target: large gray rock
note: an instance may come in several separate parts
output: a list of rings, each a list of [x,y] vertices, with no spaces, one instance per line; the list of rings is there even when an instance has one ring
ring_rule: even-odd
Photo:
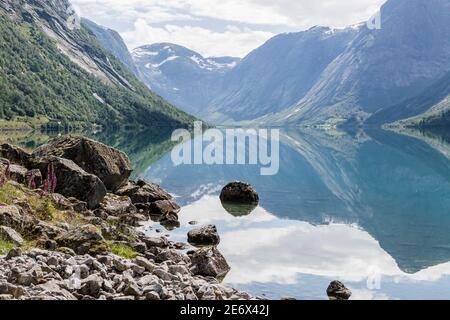
[[[22,230],[26,229],[35,224],[35,220],[31,217],[29,215],[23,214],[22,210],[15,206],[0,206],[0,225],[10,227],[16,230]]]
[[[220,195],[221,202],[258,205],[259,201],[259,195],[250,184],[241,182],[231,182],[224,187]]]
[[[31,166],[41,171],[46,178],[50,170],[53,170],[56,180],[56,186],[54,191],[68,197],[73,197],[78,199],[87,203],[88,207],[92,209],[97,207],[103,200],[107,192],[104,184],[97,176],[88,173],[72,161],[67,159],[52,156],[47,158],[36,158],[32,160]]]
[[[16,245],[17,246],[23,246],[21,245],[25,242],[24,241],[20,234],[13,229],[9,227],[5,226],[0,226],[0,239],[2,239],[12,243]]]
[[[120,196],[112,194],[107,194],[106,196],[100,205],[101,209],[102,209],[109,215],[115,216],[119,216],[125,214],[129,214],[136,213],[136,208],[133,204],[128,196]]]
[[[27,177],[28,169],[20,165],[11,164],[9,167],[9,177],[13,180],[17,182],[22,184],[26,183],[27,179]]]
[[[84,295],[86,295],[94,297],[98,297],[100,294],[101,289],[103,284],[103,280],[100,276],[93,274],[95,275],[90,275],[90,276],[83,280],[82,279],[81,286],[79,292],[80,293]]]
[[[51,140],[46,144],[36,149],[31,155],[36,158],[55,156],[71,160],[84,170],[100,178],[108,190],[115,191],[126,184],[132,171],[132,167],[129,159],[126,154],[118,150],[95,141],[83,137],[73,136],[65,136],[57,137]]]
[[[179,263],[183,262],[188,263],[189,261],[189,257],[185,254],[182,252],[176,250],[170,249],[166,250],[164,250],[159,253],[156,258],[156,261],[162,263],[160,262],[169,261],[175,263]]]
[[[135,182],[130,182],[115,192],[117,195],[130,197],[131,201],[135,204],[144,204],[153,202],[161,200],[168,200],[172,199],[171,195],[162,189],[159,185],[141,180]]]
[[[71,230],[61,235],[55,239],[59,246],[69,248],[73,250],[78,254],[82,255],[88,253],[93,255],[109,251],[109,247],[98,229],[92,225],[84,225]]]
[[[150,212],[152,215],[156,215],[165,216],[172,213],[174,214],[178,214],[181,210],[180,206],[173,201],[171,200],[160,200],[154,202],[150,204]]]
[[[76,300],[76,297],[71,293],[67,290],[64,288],[68,286],[62,281],[55,280],[51,280],[43,284],[38,285],[37,288],[41,291],[42,291],[41,295],[48,298],[44,298],[42,299],[69,300]]]
[[[21,165],[26,167],[31,156],[30,154],[21,148],[8,144],[2,144],[0,147],[0,156],[10,161],[11,163]]]
[[[9,176],[10,179],[34,189],[39,188],[42,184],[42,176],[41,171],[37,169],[30,170],[20,165],[16,164],[12,164],[8,166]]]
[[[204,227],[194,229],[188,232],[188,242],[195,246],[214,246],[220,244],[220,237],[217,231],[217,227],[213,225],[209,225]]]
[[[151,237],[143,236],[145,237],[141,237],[141,239],[146,245],[149,248],[157,247],[158,248],[165,248],[169,247],[169,242],[167,238],[165,237]]]
[[[191,270],[193,274],[197,275],[206,276],[210,276],[222,281],[231,269],[223,255],[219,251],[217,248],[213,247],[214,248],[206,248],[198,250],[191,255],[191,260],[192,266]]]

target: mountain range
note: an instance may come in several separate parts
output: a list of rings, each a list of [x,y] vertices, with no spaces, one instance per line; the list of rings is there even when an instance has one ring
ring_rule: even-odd
[[[0,5],[0,119],[30,122],[37,120],[42,123],[54,123],[70,126],[88,126],[95,124],[107,127],[125,126],[187,126],[195,119],[172,106],[159,96],[152,92],[133,75],[132,60],[127,61],[131,64],[131,73],[126,64],[126,55],[117,58],[100,44],[108,41],[110,50],[127,49],[119,46],[121,39],[116,33],[104,30],[101,34],[108,33],[108,40],[96,38],[100,33],[91,32],[92,25],[86,26],[84,21],[79,27],[68,23],[73,17],[70,12],[70,3],[66,0],[1,0]],[[117,40],[118,46],[112,45],[112,40]]]
[[[63,122],[95,123],[105,125],[134,124],[147,126],[155,123],[175,125],[189,123],[194,119],[190,114],[215,124],[247,124],[319,126],[378,126],[389,124],[404,126],[448,126],[450,120],[450,0],[388,0],[380,9],[381,29],[371,29],[364,23],[341,29],[317,26],[301,32],[282,34],[274,37],[242,59],[231,57],[205,57],[190,49],[172,43],[160,43],[141,46],[130,51],[118,33],[86,19],[82,20],[80,29],[72,30],[67,27],[69,1],[65,0],[5,0],[0,3],[0,102],[0,118],[9,119],[42,117]]]
[[[450,0],[388,0],[380,9],[381,29],[371,29],[364,23],[341,29],[336,29],[318,26],[302,32],[277,35],[241,60],[236,58],[205,58],[193,51],[177,45],[165,43],[143,46],[133,50],[132,55],[141,78],[150,88],[184,110],[214,123],[228,124],[263,123],[270,125],[381,125],[393,122],[409,125],[446,125],[450,107],[445,99],[450,93],[447,83],[450,64]]]

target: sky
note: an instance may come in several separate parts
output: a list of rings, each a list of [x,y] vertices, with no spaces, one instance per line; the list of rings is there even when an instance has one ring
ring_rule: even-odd
[[[76,10],[81,16],[92,20],[99,24],[117,31],[121,34],[130,50],[142,45],[163,42],[175,43],[192,49],[207,57],[212,56],[230,56],[243,57],[272,37],[281,33],[302,31],[316,25],[335,27],[344,27],[367,20],[376,13],[379,8],[386,0],[70,0]]]

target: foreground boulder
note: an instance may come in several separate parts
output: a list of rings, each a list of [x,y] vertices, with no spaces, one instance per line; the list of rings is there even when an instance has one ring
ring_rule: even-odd
[[[179,213],[181,209],[180,206],[173,201],[171,200],[160,200],[154,202],[150,204],[150,213],[153,215],[166,216],[171,214],[175,214],[175,215]]]
[[[27,180],[27,175],[28,171],[29,170],[24,167],[19,165],[11,164],[8,169],[9,171],[9,175],[10,179],[22,184],[25,184]]]
[[[0,147],[0,156],[10,161],[11,163],[21,165],[26,167],[31,156],[30,154],[21,148],[8,144],[2,144]]]
[[[241,182],[233,182],[228,184],[223,188],[221,193],[220,198],[222,202],[235,203],[243,204],[256,205],[259,203],[259,196],[252,186],[249,184]]]
[[[33,157],[38,158],[54,156],[71,160],[85,171],[98,177],[104,184],[109,191],[115,191],[126,184],[132,171],[132,167],[129,159],[125,153],[100,143],[83,137],[72,136],[63,136],[52,139],[46,144],[36,149],[32,154]]]
[[[132,214],[137,212],[136,207],[132,203],[129,197],[125,196],[120,196],[112,194],[107,194],[102,202],[100,206],[108,215],[114,216],[118,216],[126,214]]]
[[[33,218],[28,215],[23,214],[22,210],[15,206],[0,206],[0,225],[10,227],[16,230],[23,230],[32,226],[35,222]]]
[[[164,200],[171,200],[172,196],[162,189],[159,185],[141,180],[136,181],[138,182],[132,182],[132,180],[114,193],[120,196],[128,196],[134,204],[145,204],[157,201]]]
[[[347,300],[351,297],[352,293],[349,289],[345,287],[345,286],[342,282],[338,281],[332,281],[327,289],[327,294],[331,301],[332,300]]]
[[[211,248],[206,248],[198,250],[193,253],[191,257],[191,272],[196,275],[206,276],[210,276],[222,281],[231,269],[227,262],[223,256],[216,247]]]
[[[188,234],[188,242],[195,246],[217,246],[220,242],[220,237],[217,231],[217,227],[213,225],[209,225],[204,227],[191,230]]]
[[[41,171],[45,177],[49,177],[49,171],[52,170],[56,179],[55,185],[51,191],[59,193],[67,197],[73,197],[87,203],[87,206],[91,209],[96,208],[103,200],[107,192],[105,186],[101,180],[96,176],[88,173],[78,166],[73,161],[57,157],[51,157],[47,158],[43,158],[33,159],[31,166]]]
[[[24,242],[24,241],[20,234],[18,233],[13,229],[9,227],[4,226],[0,226],[0,239],[2,239],[12,243],[17,246],[22,246]]]
[[[74,250],[74,252],[81,255],[86,254],[90,254],[95,255],[100,253],[109,252],[108,246],[106,242],[100,232],[95,226],[91,225],[83,225],[85,226],[78,227],[67,232],[66,232],[55,239],[59,246],[68,248]]]

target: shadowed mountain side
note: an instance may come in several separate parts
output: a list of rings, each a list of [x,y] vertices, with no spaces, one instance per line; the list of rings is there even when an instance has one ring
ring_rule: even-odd
[[[402,119],[414,117],[427,111],[437,105],[445,99],[449,100],[450,92],[450,73],[449,73],[438,81],[433,83],[432,85],[413,98],[407,100],[394,106],[387,107],[373,114],[365,123],[371,125],[378,125],[395,122]]]

